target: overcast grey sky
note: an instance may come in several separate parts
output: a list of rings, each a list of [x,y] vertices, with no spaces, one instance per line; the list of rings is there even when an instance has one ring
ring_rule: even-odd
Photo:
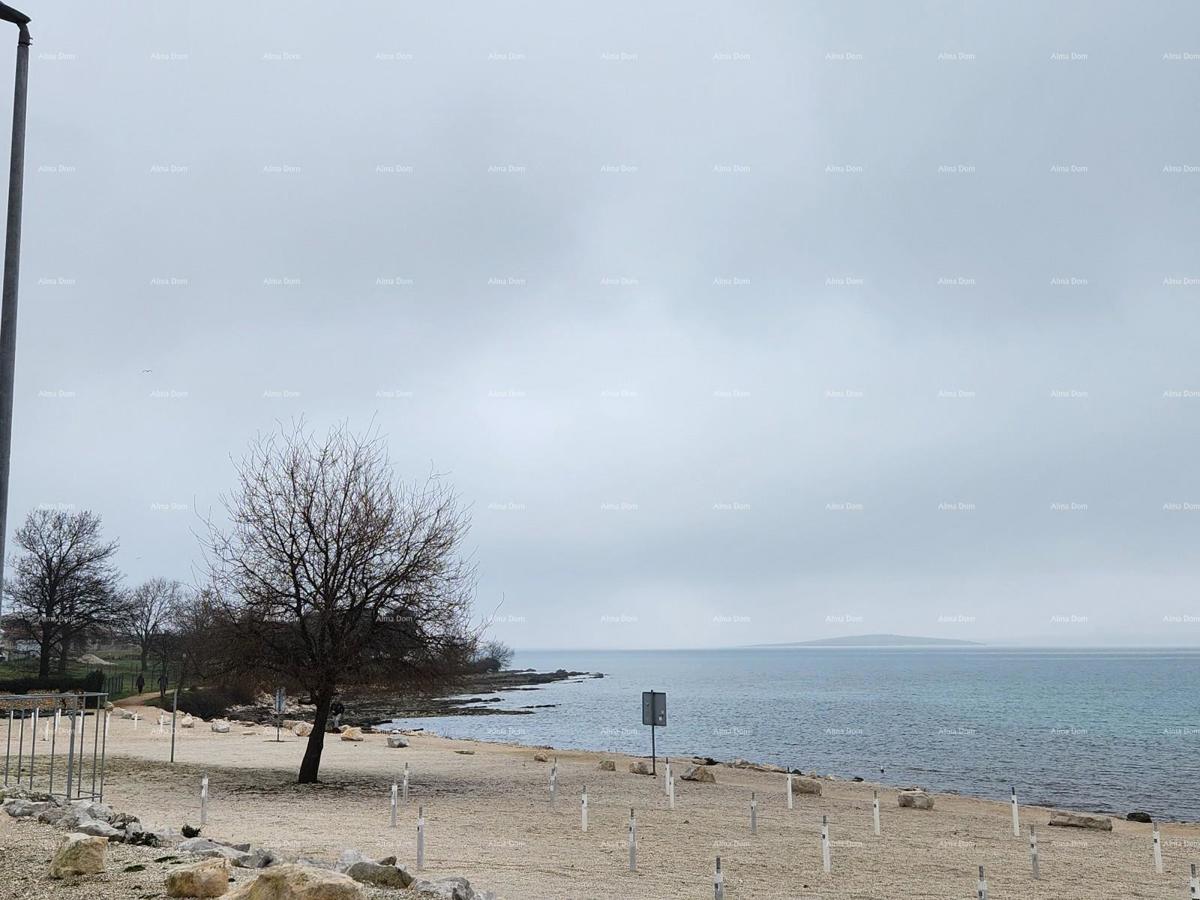
[[[232,483],[232,462],[256,431],[303,414],[320,429],[337,420],[385,431],[400,475],[447,472],[472,507],[481,614],[501,605],[494,633],[516,646],[711,646],[884,631],[988,640],[1198,643],[1200,394],[1200,8],[1194,3],[381,3],[28,2],[33,43],[10,525],[37,504],[67,504],[101,513],[129,577],[194,577],[197,520]],[[13,63],[14,29],[0,52],[5,85]]]

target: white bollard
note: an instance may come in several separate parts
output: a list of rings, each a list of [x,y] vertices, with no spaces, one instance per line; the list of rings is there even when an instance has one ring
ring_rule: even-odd
[[[551,769],[549,783],[550,804],[553,809],[555,805],[556,793],[557,767],[557,762],[556,760]]]
[[[977,900],[988,900],[988,887],[984,872],[984,867],[979,865],[979,870],[977,886]]]
[[[718,855],[716,858],[716,866],[714,876],[714,896],[715,900],[724,900],[724,895],[723,874],[721,866],[721,859]]]
[[[628,830],[629,871],[633,872],[637,872],[636,859],[636,820],[634,810],[635,809],[631,808]]]
[[[663,788],[664,786],[664,793],[669,795],[671,776],[671,765],[668,757],[666,761]]]
[[[207,774],[202,777],[201,786],[201,811],[200,816],[201,826],[206,825],[207,815],[207,811],[209,784],[209,778]]]
[[[831,874],[831,852],[827,816],[822,816],[821,841],[821,845],[823,869],[826,874]]]
[[[1012,827],[1014,836],[1019,837],[1020,833],[1019,808],[1015,792],[1015,785],[1011,789],[1011,803]]]
[[[49,737],[50,721],[43,722],[43,742],[49,742]]]
[[[104,738],[106,742],[107,742],[112,714],[108,712],[105,713]],[[57,723],[57,716],[56,721]]]
[[[675,806],[675,779],[673,775],[669,783],[669,791],[668,795],[669,803],[669,809],[674,810]]]
[[[791,810],[794,809],[793,782],[793,775],[789,772],[787,776],[786,795],[787,809]]]
[[[61,710],[55,710],[54,719],[54,732],[56,736],[59,730],[59,726],[61,714]]]
[[[397,828],[397,818],[398,796],[399,789],[397,782],[393,782],[390,791],[390,827]]]
[[[757,803],[755,793],[752,791],[750,802],[750,829],[752,834],[757,834]]]
[[[880,806],[878,796],[878,790],[874,791],[873,806],[873,827],[874,833],[877,837],[881,834],[880,821]]]
[[[403,803],[407,804],[409,797],[409,767],[406,761],[403,774],[402,787],[402,799]]]
[[[586,788],[586,784],[583,789],[581,801],[581,830],[586,833],[588,829],[588,797]]]
[[[139,718],[141,717],[135,712],[133,715],[133,726],[134,730],[137,730]]]
[[[1162,874],[1163,870],[1161,846],[1159,831],[1157,823],[1153,825],[1152,845],[1154,866],[1156,874]]]
[[[1029,838],[1032,878],[1039,881],[1040,877],[1037,840],[1035,826],[1031,824],[1029,827]]]
[[[423,812],[423,806],[419,807],[417,825],[417,858],[416,867],[418,871],[424,868],[424,854],[425,822]]]
[[[1197,874],[1197,866],[1194,862],[1190,867],[1190,880],[1189,884],[1190,890],[1190,900],[1200,900],[1200,878]]]

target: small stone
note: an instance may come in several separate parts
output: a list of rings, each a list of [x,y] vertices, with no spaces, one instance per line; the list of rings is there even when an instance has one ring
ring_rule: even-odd
[[[549,758],[548,758],[547,754],[539,752],[533,755],[533,761],[543,763],[548,762]]]
[[[210,728],[213,733],[226,734],[230,732],[231,726],[228,721],[220,720],[215,720],[211,723]]]
[[[173,870],[166,877],[166,888],[168,897],[189,897],[210,898],[224,895],[228,887],[230,868],[228,860],[221,858],[212,858]]]
[[[641,760],[637,760],[629,763],[629,770],[632,774],[643,775],[652,775],[653,773],[649,764]]]
[[[407,740],[402,736],[394,734],[389,734],[387,738],[387,748],[405,748],[409,746]]]
[[[716,783],[716,778],[710,767],[705,766],[691,766],[682,774],[681,779],[685,781],[703,783]]]
[[[107,839],[83,834],[71,834],[66,837],[58,849],[51,863],[49,872],[50,878],[60,878],[71,876],[102,874],[105,870]]]
[[[191,729],[195,727],[195,720],[193,716],[189,714],[186,714],[179,723],[179,727]]]
[[[1143,823],[1152,823],[1153,819],[1149,813],[1142,811],[1134,811],[1127,814],[1126,819],[1127,821]]]
[[[608,759],[600,759],[598,768],[602,771],[616,771],[616,765],[614,760]]]
[[[313,727],[310,723],[304,722],[298,722],[293,726],[291,730],[294,735],[300,737],[305,737],[310,735],[313,731]]]
[[[819,779],[803,776],[792,776],[792,788],[794,794],[803,794],[820,796],[822,792],[822,785]]]
[[[340,740],[346,742],[362,742],[364,738],[361,728],[351,726],[347,726],[341,731]]]
[[[457,754],[462,755],[475,755],[475,751],[473,750],[460,749],[453,751]]]

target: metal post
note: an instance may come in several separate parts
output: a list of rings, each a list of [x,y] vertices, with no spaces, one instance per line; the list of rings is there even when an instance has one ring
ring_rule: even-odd
[[[6,731],[6,753],[5,760],[4,783],[8,785],[9,779],[9,761],[11,753],[11,738],[13,729],[14,717],[14,711],[10,708],[9,715],[8,727]]]
[[[13,409],[20,251],[22,214],[29,48],[31,40],[27,25],[29,17],[1,3],[0,17],[19,26],[14,87],[13,117],[3,285],[0,309],[0,597],[3,589]]]
[[[30,763],[29,778],[29,786],[32,791],[34,785],[34,774],[36,751],[37,736],[38,716],[38,710],[34,707],[32,719]]]
[[[978,867],[977,900],[988,900],[988,887],[984,872],[984,868],[982,865]]]
[[[822,816],[821,843],[823,870],[826,874],[831,874],[831,852],[827,816]]]
[[[390,793],[390,828],[397,828],[398,783],[393,782]]]
[[[97,785],[99,750],[99,745],[101,718],[100,694],[96,694],[96,710],[94,718],[93,739],[93,748],[91,794],[93,801],[96,797],[97,793]]]
[[[54,727],[51,734],[51,741],[49,771],[49,778],[48,793],[53,795],[53,784],[55,761],[56,745],[58,729],[58,711],[56,708],[54,719]]]
[[[655,735],[656,727],[653,723],[651,726],[652,738],[652,775],[656,775],[656,756]],[[653,698],[652,700],[652,707],[653,705]],[[653,691],[652,693],[652,699],[653,697]]]
[[[23,742],[25,730],[25,710],[22,709],[18,743],[18,767],[16,781],[19,787],[22,780],[24,771],[23,764]]]
[[[171,746],[170,757],[170,761],[172,765],[175,760],[176,726],[176,722],[178,703],[178,686],[174,690],[172,718]]]
[[[417,830],[417,858],[416,867],[418,871],[424,868],[424,842],[425,822],[423,812],[423,806],[420,806],[418,811]]]
[[[105,776],[106,764],[106,748],[110,715],[107,709],[107,694],[104,699],[105,710],[104,715],[104,731],[101,749],[100,770],[100,779],[99,802],[103,802]]]
[[[1200,878],[1197,874],[1197,865],[1193,862],[1190,866],[1190,880],[1189,884],[1190,890],[1190,900],[1200,900]]]
[[[750,802],[750,829],[752,834],[757,834],[757,804],[755,792],[752,792]]]
[[[1013,833],[1015,837],[1020,837],[1020,825],[1018,804],[1015,792],[1015,785],[1011,789],[1011,808]]]
[[[72,799],[72,795],[74,771],[74,766],[76,717],[72,714],[70,717],[70,727],[67,766],[67,773],[66,796],[68,800]]]
[[[1032,877],[1035,881],[1040,879],[1038,848],[1035,827],[1032,823],[1029,827],[1029,837]]]
[[[407,804],[409,797],[409,767],[406,761],[403,775],[402,790],[402,799],[405,804]]]
[[[714,896],[715,900],[724,900],[724,896],[723,875],[721,865],[721,859],[718,855],[716,858],[716,867],[714,877]]]
[[[629,858],[629,871],[633,872],[637,872],[636,857],[636,821],[634,809],[632,807],[630,813],[628,840]]]
[[[82,710],[78,713],[79,721],[79,750],[76,758],[78,763],[78,773],[76,781],[76,798],[82,798],[85,751],[86,723],[86,705],[84,699],[81,694],[79,701],[82,705]]]

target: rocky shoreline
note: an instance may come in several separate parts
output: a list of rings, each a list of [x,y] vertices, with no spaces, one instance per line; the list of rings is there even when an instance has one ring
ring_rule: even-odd
[[[603,673],[595,673],[560,669],[550,672],[541,672],[531,669],[518,669],[473,675],[465,679],[454,694],[400,697],[389,691],[362,691],[344,694],[343,699],[346,709],[341,722],[367,730],[395,719],[453,716],[529,715],[542,708],[550,708],[558,704],[532,704],[516,709],[502,709],[496,707],[503,699],[497,694],[518,691],[535,691],[545,684],[604,677]],[[226,718],[266,725],[275,723],[273,699],[264,694],[254,704],[230,707],[225,713]],[[285,718],[313,720],[313,705],[297,700],[289,700],[284,712]]]

